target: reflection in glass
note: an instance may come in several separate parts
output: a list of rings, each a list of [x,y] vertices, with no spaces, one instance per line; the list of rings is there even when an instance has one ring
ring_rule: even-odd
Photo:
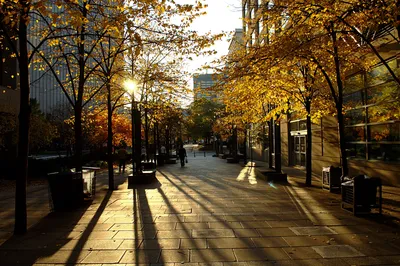
[[[392,79],[391,75],[387,69],[384,65],[381,65],[374,68],[369,72],[368,72],[366,76],[367,84],[368,86],[372,86],[380,84]],[[396,70],[397,66],[397,62],[396,60],[392,60],[388,62],[389,67],[393,70]]]
[[[361,141],[365,141],[365,128],[364,126],[360,126],[358,127],[346,127],[345,130],[345,140],[348,142]]]
[[[395,101],[397,102],[387,102],[381,105],[379,105],[368,107],[368,119],[370,123],[377,122],[385,122],[393,120],[399,120],[400,118],[400,101]]]
[[[299,122],[299,130],[306,130],[307,129],[306,126],[306,121],[304,120],[300,121]]]
[[[374,145],[369,145],[369,159],[387,161],[400,161],[400,145],[398,144],[372,144]]]
[[[370,134],[371,141],[400,141],[400,121],[395,123],[376,125],[369,126]]]
[[[303,166],[305,166],[306,162],[306,155],[305,154],[301,154],[301,161],[300,165]]]
[[[365,108],[359,108],[361,109],[356,109],[348,111],[347,111],[345,115],[344,114],[345,125],[351,125],[365,123]]]
[[[399,88],[395,82],[389,82],[378,86],[372,87],[367,89],[367,103],[370,104],[385,102],[394,100],[400,96],[400,92]]]
[[[364,88],[364,82],[363,77],[365,77],[361,74],[357,74],[345,80],[345,85],[344,92],[347,94],[361,89]]]
[[[363,159],[366,159],[366,145],[364,144],[352,144],[348,143],[346,146],[347,157]]]
[[[356,107],[360,106],[365,105],[364,100],[364,90],[361,90],[356,92],[343,96],[343,102],[345,106],[350,107]]]
[[[299,123],[297,122],[291,122],[290,125],[290,130],[293,131],[298,131],[299,129]]]

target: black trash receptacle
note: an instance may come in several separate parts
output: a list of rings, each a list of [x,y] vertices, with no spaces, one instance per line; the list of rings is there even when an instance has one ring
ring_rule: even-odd
[[[83,190],[83,181],[81,172],[65,172],[59,173],[57,172],[48,174],[49,187],[50,201],[50,205],[52,209],[56,211],[61,210],[71,209],[76,207],[80,205],[83,201],[84,197]]]
[[[158,154],[157,157],[157,166],[163,166],[164,164],[165,157],[164,154]]]

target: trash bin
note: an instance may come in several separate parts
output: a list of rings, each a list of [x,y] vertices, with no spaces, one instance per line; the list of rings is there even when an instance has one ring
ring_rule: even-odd
[[[165,155],[163,154],[158,154],[157,157],[157,166],[162,166],[164,165]]]
[[[49,192],[50,209],[56,211],[74,208],[80,205],[83,201],[83,181],[81,172],[57,172],[48,174]]]
[[[100,168],[98,167],[93,167],[83,166],[82,169],[83,189],[84,198],[88,199],[89,198],[93,198],[96,192],[96,171],[100,170]],[[71,171],[75,173],[75,168],[72,168]]]
[[[342,169],[339,167],[328,166],[330,167],[323,167],[322,172],[322,189],[328,189],[330,192],[335,189],[340,190],[341,184]]]
[[[346,210],[351,211],[355,214],[362,213],[370,213],[371,209],[378,208],[381,215],[382,211],[382,186],[380,178],[372,178],[365,175],[360,175],[347,180],[341,184],[342,196],[342,200],[341,207]]]

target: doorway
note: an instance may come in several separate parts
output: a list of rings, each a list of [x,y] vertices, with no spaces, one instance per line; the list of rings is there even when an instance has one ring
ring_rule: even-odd
[[[293,161],[294,165],[299,166],[305,167],[306,165],[306,135],[300,135],[296,136],[293,136]]]

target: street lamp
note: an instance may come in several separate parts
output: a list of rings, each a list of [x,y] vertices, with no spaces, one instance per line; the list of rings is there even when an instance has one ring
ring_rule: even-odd
[[[124,87],[129,94],[131,98],[131,105],[132,139],[132,164],[133,174],[140,172],[141,158],[141,120],[140,113],[137,107],[137,103],[135,100],[135,93],[138,87],[136,81],[132,80],[126,80],[124,83]]]

